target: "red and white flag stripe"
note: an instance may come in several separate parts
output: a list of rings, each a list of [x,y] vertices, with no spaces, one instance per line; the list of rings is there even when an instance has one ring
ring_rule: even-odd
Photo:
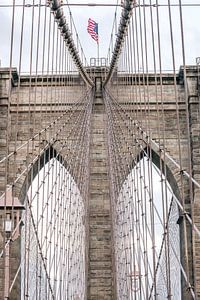
[[[90,18],[88,20],[88,25],[87,30],[88,32],[94,40],[98,43],[98,23],[97,23],[93,20]]]

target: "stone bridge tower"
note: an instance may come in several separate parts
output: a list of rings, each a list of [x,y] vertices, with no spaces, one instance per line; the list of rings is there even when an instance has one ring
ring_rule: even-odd
[[[88,219],[89,235],[88,256],[87,260],[88,266],[88,299],[117,299],[115,287],[114,256],[112,237],[112,216],[110,198],[110,181],[108,160],[106,97],[102,94],[102,78],[105,71],[97,70],[96,79],[96,89],[93,93],[93,100],[91,118],[91,129],[89,175],[90,179],[88,196],[89,206]],[[69,124],[61,136],[54,138],[54,151],[59,151],[64,136],[68,134],[74,122],[70,117],[70,106],[83,94],[85,87],[78,76],[74,75],[73,82],[64,77],[62,84],[52,77],[52,81],[56,87],[53,101],[48,89],[49,83],[45,77],[39,77],[36,82],[31,77],[31,91],[29,87],[30,78],[25,76],[21,79],[19,87],[17,70],[13,69],[11,73],[8,69],[0,68],[0,160],[10,153],[14,151],[16,141],[18,146],[26,142],[30,135],[28,122],[34,122],[36,130],[47,125],[58,116],[59,108],[59,95],[63,93],[63,82],[65,82],[70,101],[61,105],[66,107],[66,114],[69,118]],[[200,180],[200,159],[199,122],[197,118],[199,107],[199,94],[197,80],[197,68],[190,66],[187,71],[187,82],[183,80],[182,69],[176,77],[181,134],[181,150],[183,154],[183,170],[188,168],[188,153],[185,149],[187,145],[187,119],[189,123],[191,147],[192,172],[196,180]],[[163,108],[165,124],[161,124],[161,133],[164,125],[167,133],[165,148],[170,155],[167,159],[167,176],[174,192],[179,199],[180,195],[180,181],[185,180],[184,188],[186,213],[193,214],[195,224],[200,225],[200,208],[199,189],[193,188],[193,199],[190,199],[188,178],[182,173],[174,162],[178,156],[178,150],[176,140],[173,133],[177,109],[177,104],[174,99],[174,77],[169,74],[163,74],[162,81],[166,101]],[[33,152],[25,152],[4,161],[0,166],[0,189],[2,193],[6,190],[5,183],[5,176],[11,187],[15,187],[12,191],[16,206],[24,205],[25,197],[23,188],[26,181],[30,186],[32,177],[28,174],[23,176],[15,183],[13,164],[19,173],[26,167],[31,157],[37,159],[39,151],[44,148],[54,135],[50,126],[49,129],[29,142],[34,142]],[[154,163],[158,165],[160,159],[162,160],[162,147],[158,145],[159,136],[156,135],[155,109],[155,84],[160,85],[160,77],[149,76],[150,97],[151,101],[148,113],[150,117],[149,125],[152,136],[151,146]],[[131,75],[125,86],[123,76],[118,74],[108,87],[111,95],[117,100],[128,116],[132,109],[133,102],[130,98],[133,81]],[[196,288],[196,294],[200,298],[200,260],[199,243],[192,232],[188,236],[190,271],[190,276]],[[10,247],[10,261],[9,270],[11,283],[20,260],[20,232],[18,232]],[[5,270],[5,256],[1,256],[0,261],[0,299],[3,299],[2,291],[5,284],[4,278]],[[4,208],[1,215],[0,224],[0,253],[5,241],[4,218],[8,211]],[[137,158],[139,151],[132,148],[129,153],[124,153],[127,163],[127,176],[129,172],[129,167],[133,165],[133,158]],[[20,275],[13,289],[10,299],[19,299],[20,283]],[[138,127],[137,132],[133,134],[133,138],[144,137],[145,133]],[[10,130],[16,122],[18,117],[18,136]],[[187,83],[188,87],[188,98],[186,104],[184,98],[184,88]],[[140,111],[141,120],[145,118],[145,103],[142,103],[143,107]],[[49,154],[53,156],[52,151],[44,151],[43,162],[47,159]],[[183,299],[188,299],[187,288],[183,285]],[[41,105],[41,93],[46,94],[46,102]],[[182,231],[184,215],[180,215],[179,224]],[[75,179],[77,175],[77,163],[75,169],[71,168]],[[38,169],[33,166],[32,176],[37,175]],[[70,156],[70,144],[67,148],[65,155]],[[184,244],[182,244],[182,259],[184,264]],[[34,97],[37,88],[36,102],[31,102]],[[34,110],[36,119],[30,119]],[[187,105],[190,116],[185,115]],[[191,248],[191,238],[195,242]],[[147,84],[144,76],[143,81],[143,85]],[[144,140],[148,141],[149,136],[145,136]],[[161,101],[158,96],[158,101],[161,107]],[[15,113],[18,106],[18,115]],[[19,104],[15,99],[20,99]],[[20,97],[16,98],[19,92]],[[19,214],[15,213],[18,219]]]

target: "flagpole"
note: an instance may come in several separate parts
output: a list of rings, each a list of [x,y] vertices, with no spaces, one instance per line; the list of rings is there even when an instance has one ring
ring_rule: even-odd
[[[97,52],[98,62],[98,66],[100,66],[99,57],[99,36],[98,23],[97,24],[97,29],[96,27],[97,31],[96,29],[97,37]]]
[[[97,40],[97,57],[98,61],[97,59],[98,63],[98,67],[99,65],[99,42]]]

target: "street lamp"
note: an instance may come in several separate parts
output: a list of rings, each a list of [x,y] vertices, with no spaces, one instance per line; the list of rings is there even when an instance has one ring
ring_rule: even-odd
[[[127,276],[130,278],[130,287],[131,291],[135,293],[139,292],[140,288],[140,284],[141,276],[142,276],[139,271],[136,270],[136,267],[135,268],[134,267],[135,271]]]

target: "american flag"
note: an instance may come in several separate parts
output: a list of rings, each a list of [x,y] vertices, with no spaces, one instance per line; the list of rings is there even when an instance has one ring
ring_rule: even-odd
[[[94,40],[98,43],[98,23],[97,23],[91,19],[89,17],[88,21],[88,25],[87,30],[88,32]]]

